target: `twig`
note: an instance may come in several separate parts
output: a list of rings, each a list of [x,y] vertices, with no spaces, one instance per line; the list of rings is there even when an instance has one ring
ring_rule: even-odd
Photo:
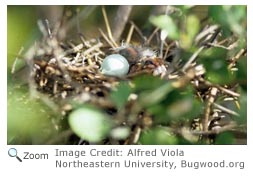
[[[102,36],[106,41],[113,49],[117,47],[112,43],[101,29],[99,29],[99,33],[100,32]]]
[[[82,43],[78,45],[73,48],[67,50],[61,54],[60,53],[57,57],[57,59],[61,59],[69,54],[78,52],[79,51],[84,47],[84,44]],[[52,58],[49,60],[49,63],[52,62],[54,63],[56,61],[56,57]]]
[[[86,50],[81,54],[86,55],[94,51],[103,46],[103,43],[100,42],[95,45]]]
[[[227,47],[229,51],[230,50],[235,49],[235,48],[239,46],[238,45],[239,41],[236,41],[234,42]]]
[[[45,20],[47,31],[49,38],[52,38],[52,32],[50,28],[49,20],[47,19]]]
[[[233,61],[229,64],[228,68],[231,69],[239,59],[241,56],[247,53],[247,49],[242,49],[230,60]]]
[[[204,83],[206,85],[210,87],[215,87],[219,89],[221,91],[225,93],[234,97],[240,97],[240,94],[228,89],[218,85],[213,84],[208,81],[204,80],[203,78],[199,78],[199,81]]]
[[[123,32],[129,17],[133,6],[131,5],[123,5],[119,6],[114,19],[113,26],[113,37],[115,41],[118,41],[120,37]]]
[[[229,38],[226,38],[222,40],[216,43],[219,45],[221,45],[229,41]]]
[[[191,56],[191,57],[183,67],[182,70],[184,73],[186,70],[197,57],[201,51],[206,47],[202,46]]]
[[[107,31],[107,33],[109,37],[109,38],[113,38],[111,30],[107,16],[107,14],[105,10],[105,8],[106,7],[102,6],[102,11],[105,23]]]
[[[136,126],[134,129],[134,130],[129,139],[125,141],[127,142],[124,143],[125,145],[129,144],[127,145],[131,144],[129,145],[133,144],[136,144],[138,141],[140,137],[141,131],[141,127],[140,126]]]
[[[119,47],[118,46],[115,41],[112,35],[111,29],[110,26],[107,15],[106,11],[104,6],[102,6],[102,11],[106,27],[109,38],[115,47]]]
[[[207,45],[214,47],[220,48],[224,49],[229,50],[229,48],[225,46],[219,44],[213,43],[207,43]]]
[[[11,73],[14,74],[15,73],[16,65],[18,58],[19,57],[16,57],[14,62],[12,66]],[[24,49],[24,47],[22,46],[18,53],[18,56],[20,56]]]
[[[46,29],[42,21],[43,20],[38,20],[37,23],[38,27],[44,38],[47,37],[48,34]]]
[[[151,41],[155,35],[159,30],[159,28],[157,26],[155,29],[149,37],[147,41],[146,40],[146,44],[150,44]]]
[[[207,43],[207,45],[219,48],[222,48],[227,50],[231,50],[235,48],[238,44],[238,41],[235,42],[227,47],[222,45],[218,43],[213,43],[211,42]]]
[[[230,131],[234,128],[236,127],[236,123],[235,122],[231,122],[231,123],[218,129],[211,130],[207,131],[190,131],[191,134],[198,135],[208,136],[209,135],[218,134],[226,131]]]
[[[197,43],[203,38],[207,35],[211,33],[212,33],[220,27],[217,25],[213,25],[211,26],[200,33],[196,36],[195,41]]]
[[[227,113],[235,116],[239,116],[239,114],[238,113],[227,108],[216,103],[213,103],[214,106],[219,109]]]
[[[164,61],[166,59],[169,52],[171,48],[171,47],[175,45],[175,42],[171,42],[169,45],[167,45],[165,53],[163,57]],[[166,44],[166,43],[165,42],[165,44]]]
[[[133,21],[130,21],[130,24],[133,25],[136,31],[142,39],[144,43],[146,40],[146,39],[139,28],[137,27]]]
[[[132,34],[133,34],[134,26],[132,23],[131,26],[126,40],[126,44],[129,44],[131,40]]]
[[[211,107],[214,102],[215,98],[217,94],[218,90],[218,89],[214,87],[212,88],[211,89],[210,94],[206,104],[205,109],[204,117],[202,122],[203,126],[203,131],[208,131],[208,126],[209,118],[211,111]]]
[[[221,86],[215,85],[218,89],[225,93],[235,97],[240,97],[240,94],[233,91],[225,88]]]

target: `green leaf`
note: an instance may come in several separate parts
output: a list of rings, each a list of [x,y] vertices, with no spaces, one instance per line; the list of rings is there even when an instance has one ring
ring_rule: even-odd
[[[130,135],[131,129],[129,127],[123,126],[124,127],[119,127],[113,129],[113,131],[112,129],[110,133],[111,137],[117,140],[121,140],[125,139]]]
[[[165,99],[166,95],[173,90],[173,87],[170,82],[168,82],[164,84],[161,86],[157,86],[159,87],[155,89],[150,91],[142,92],[139,97],[140,97],[139,101],[142,106],[148,106],[153,105],[158,103],[164,99]]]
[[[209,61],[205,64],[208,65],[212,68],[207,69],[207,79],[213,83],[218,84],[227,84],[231,83],[231,82],[233,78],[232,73],[228,70],[227,66],[223,60],[224,59],[214,59],[213,61]]]
[[[43,144],[49,139],[53,137],[58,133],[54,127],[58,126],[57,120],[61,117],[58,116],[46,105],[38,99],[34,99],[30,97],[29,89],[25,86],[15,85],[10,82],[8,85],[8,99],[7,103],[8,109],[8,118],[7,122],[8,132],[8,144]],[[51,122],[54,121],[54,124]]]
[[[131,89],[127,82],[121,82],[114,91],[113,90],[110,96],[111,100],[116,104],[119,109],[123,107],[126,103],[131,92]]]
[[[220,24],[223,31],[226,36],[230,34],[231,31],[239,35],[245,35],[246,33],[245,28],[246,30],[246,6],[232,6],[228,5],[222,6],[219,5],[215,6],[209,6],[209,13],[210,17],[212,17],[215,22]]]
[[[189,15],[187,18],[186,23],[186,28],[187,34],[191,40],[193,40],[198,32],[199,32],[200,27],[200,23],[198,18],[197,17],[193,15]]]
[[[219,134],[215,140],[215,144],[218,145],[230,145],[234,143],[234,135],[230,132],[225,132],[220,134]]]
[[[179,38],[179,31],[177,26],[173,19],[170,16],[166,15],[161,15],[159,16],[154,16],[150,17],[150,22],[153,23],[153,24],[166,32],[167,32],[168,36],[168,38],[175,40]]]
[[[238,65],[238,71],[235,72],[236,78],[236,79],[240,84],[242,88],[246,91],[247,91],[247,59],[246,57],[242,57],[242,58],[238,60],[237,67]]]
[[[166,108],[164,104],[156,104],[158,105],[153,105],[147,108],[148,112],[151,113],[154,117],[154,123],[157,124],[166,124],[170,123],[171,120],[168,117],[166,113]]]
[[[132,83],[134,87],[133,89],[135,93],[139,93],[145,90],[151,90],[157,88],[157,87],[162,85],[166,83],[166,81],[156,76],[148,75],[143,75],[136,77],[132,82]]]
[[[235,76],[231,74],[233,73],[228,69],[227,56],[227,52],[225,49],[215,48],[211,48],[204,52],[200,57],[201,57],[201,61],[199,62],[203,62],[204,66],[206,70],[206,75],[207,79],[213,83],[218,84],[227,84],[231,83],[234,80]]]
[[[148,130],[147,131],[142,133],[140,137],[140,143],[146,145],[174,145],[178,143],[177,137],[176,136],[172,134],[164,128],[160,127],[158,127]]]
[[[170,82],[163,80],[162,80],[158,77],[151,76],[147,75],[142,75],[144,76],[138,77],[132,82],[132,83],[134,87],[133,90],[134,92],[139,94],[139,98],[138,100],[141,105],[145,107],[156,104],[163,100],[169,92],[173,90],[173,87]]]
[[[154,115],[155,118],[154,121],[157,124],[168,124],[172,121],[176,121],[183,120],[195,117],[199,115],[202,111],[202,106],[200,102],[194,96],[192,89],[190,87],[183,90],[175,89],[169,93],[167,95],[159,104],[153,105],[147,108],[150,113]]]
[[[200,24],[199,20],[196,16],[192,15],[188,15],[186,19],[186,32],[181,32],[180,37],[180,47],[181,45],[183,49],[187,49],[192,48],[193,42],[197,33],[198,33],[200,28]]]
[[[85,140],[95,143],[100,141],[106,137],[111,129],[113,125],[113,123],[107,115],[103,113],[96,109],[89,106],[84,106],[82,107],[77,109],[71,112],[69,116],[69,123],[71,128],[76,135]]]
[[[236,121],[240,124],[247,124],[247,94],[246,92],[242,92],[240,97],[239,100],[240,109],[239,110],[239,117],[235,117]]]
[[[167,109],[167,113],[170,118],[180,120],[185,117],[190,118],[197,116],[201,111],[202,110],[201,107],[200,103],[193,98],[191,97],[186,97],[184,98],[179,100],[170,105]]]
[[[8,49],[7,57],[8,57],[7,67],[10,69],[12,66],[15,59],[16,58],[21,47],[24,47],[24,53],[28,48],[40,35],[39,31],[37,27],[37,21],[38,17],[36,14],[36,8],[33,6],[8,6],[7,13],[8,13],[7,18],[7,25],[8,31],[7,35],[8,41],[7,45]]]

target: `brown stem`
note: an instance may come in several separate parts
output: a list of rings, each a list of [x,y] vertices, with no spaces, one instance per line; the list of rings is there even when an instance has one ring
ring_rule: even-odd
[[[216,94],[217,96],[218,89],[214,87],[212,88],[211,89],[210,94],[206,104],[204,118],[202,122],[203,126],[203,130],[204,132],[208,131],[208,126],[209,118],[211,111],[211,107],[214,102],[215,98]]]
[[[230,60],[233,61],[229,64],[228,68],[231,69],[240,58],[242,56],[246,54],[247,53],[247,49],[242,49]]]

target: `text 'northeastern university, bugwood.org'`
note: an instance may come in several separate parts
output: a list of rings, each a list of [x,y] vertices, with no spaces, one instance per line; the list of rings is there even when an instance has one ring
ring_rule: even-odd
[[[178,149],[153,149],[149,150],[143,149],[112,149],[102,150],[98,149],[80,150],[67,150],[55,149],[55,158],[56,156],[55,164],[56,168],[164,168],[173,170],[174,169],[194,169],[209,168],[213,168],[230,169],[228,168],[244,169],[245,163],[241,161],[229,161],[225,160],[205,161],[193,160],[188,160],[185,158],[185,154],[184,150]]]

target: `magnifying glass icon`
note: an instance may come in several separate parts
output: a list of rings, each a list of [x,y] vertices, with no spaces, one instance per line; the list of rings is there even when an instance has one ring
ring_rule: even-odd
[[[17,150],[14,148],[10,148],[8,151],[8,155],[11,157],[15,157],[21,162],[22,162],[21,157],[20,159],[17,155]]]

